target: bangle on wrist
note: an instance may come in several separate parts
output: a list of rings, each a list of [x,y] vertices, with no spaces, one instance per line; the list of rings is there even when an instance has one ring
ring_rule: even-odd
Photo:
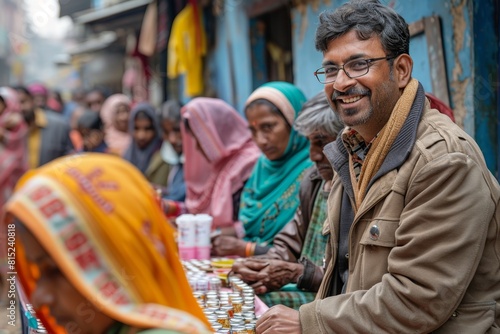
[[[251,242],[247,242],[245,248],[245,257],[249,257],[254,255],[256,243]]]

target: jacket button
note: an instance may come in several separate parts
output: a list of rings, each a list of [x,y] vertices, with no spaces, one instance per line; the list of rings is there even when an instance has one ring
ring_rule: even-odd
[[[369,234],[370,232],[370,239],[375,241],[378,240],[378,239],[380,235],[380,230],[378,226],[377,225],[373,225],[370,229]]]

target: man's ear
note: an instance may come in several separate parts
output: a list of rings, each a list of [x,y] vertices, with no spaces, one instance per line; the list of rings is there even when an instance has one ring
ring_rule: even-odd
[[[398,87],[401,89],[406,87],[409,82],[411,78],[411,74],[413,65],[413,61],[411,57],[407,54],[402,54],[395,59],[393,65],[393,74],[398,83]]]

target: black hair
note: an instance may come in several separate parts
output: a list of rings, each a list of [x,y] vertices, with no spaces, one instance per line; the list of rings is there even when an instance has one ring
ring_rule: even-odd
[[[101,118],[98,113],[91,111],[85,111],[79,118],[77,123],[78,127],[78,128],[82,128],[92,130],[102,130],[103,128],[103,123]]]
[[[400,15],[391,8],[381,4],[378,0],[352,0],[333,11],[325,11],[321,13],[319,19],[320,23],[316,31],[315,45],[317,50],[324,53],[328,48],[329,42],[336,39],[353,30],[356,31],[357,35],[360,40],[366,40],[375,35],[379,37],[383,48],[388,56],[398,56],[402,54],[409,54],[409,49],[410,37],[408,25],[402,16]]]
[[[13,88],[18,92],[21,92],[32,98],[33,96],[25,86],[17,86]]]

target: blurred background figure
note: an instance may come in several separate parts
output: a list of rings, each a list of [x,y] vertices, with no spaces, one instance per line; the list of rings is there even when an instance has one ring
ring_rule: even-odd
[[[68,122],[70,122],[72,114],[77,110],[80,109],[85,109],[86,107],[85,97],[86,93],[84,89],[82,88],[76,88],[78,89],[74,89],[71,93],[71,100],[64,104],[64,108],[62,112],[63,115]]]
[[[19,289],[25,292],[48,333],[91,333],[96,334],[119,333],[212,333],[208,322],[193,295],[177,254],[174,232],[161,210],[154,191],[138,170],[121,158],[110,155],[90,153],[69,160],[62,158],[29,173],[21,180],[19,188],[6,206],[7,215],[1,226],[16,226],[16,269],[19,280]]]
[[[236,236],[241,228],[237,222],[240,203],[241,192],[252,171],[254,165],[260,154],[259,150],[253,141],[246,120],[232,107],[221,99],[209,98],[195,98],[182,108],[182,122],[181,127],[185,167],[186,196],[185,207],[188,213],[205,213],[213,216],[213,227],[217,229],[222,233]],[[182,205],[169,201],[165,206],[169,215],[177,215],[183,212]]]
[[[70,139],[74,148],[75,152],[79,152],[83,150],[83,140],[81,135],[79,131],[78,130],[78,120],[86,111],[86,109],[82,108],[77,108],[72,114],[69,122],[70,128],[70,134],[69,132]]]
[[[163,160],[170,165],[170,170],[167,183],[167,186],[162,195],[164,199],[183,202],[185,200],[186,190],[184,176],[184,166],[185,158],[183,154],[181,127],[181,110],[182,106],[177,100],[169,100],[164,102],[159,112],[160,123],[163,133],[163,141],[161,149],[161,156]]]
[[[26,150],[26,142],[27,128],[22,115],[21,110],[16,91],[7,87],[0,87],[0,211],[6,201],[10,196],[18,180],[27,169]]]
[[[65,107],[65,103],[62,97],[60,92],[56,90],[51,90],[49,93],[47,100],[47,106],[52,110],[60,114],[62,114]]]
[[[45,110],[36,106],[33,97],[27,88],[21,86],[16,88],[24,119],[28,126],[27,148],[28,162],[29,168],[35,168],[55,159],[73,152],[74,148],[70,138],[70,128],[68,124],[61,115],[49,110]]]
[[[127,148],[130,146],[132,139],[131,133],[129,131],[129,126],[131,101],[125,94],[114,94],[107,98],[102,106],[100,114],[104,124],[105,134],[105,140],[110,152],[122,156]]]
[[[42,110],[50,109],[47,104],[48,99],[49,95],[49,92],[47,88],[44,84],[40,83],[33,83],[27,86],[27,88],[33,99],[34,106],[37,108],[44,109]]]
[[[132,135],[132,140],[123,157],[139,169],[151,183],[163,187],[167,185],[169,170],[169,165],[163,161],[160,153],[160,149],[163,141],[161,135],[162,133],[155,109],[149,103],[139,103],[132,111],[129,120],[129,131]]]
[[[85,95],[85,100],[87,108],[94,112],[100,113],[103,104],[106,99],[106,94],[103,89],[95,88],[87,92],[86,97]]]
[[[83,152],[88,152],[109,153],[109,149],[105,142],[104,127],[101,118],[98,113],[87,111],[80,116],[77,123],[77,128],[82,138],[83,144]]]

